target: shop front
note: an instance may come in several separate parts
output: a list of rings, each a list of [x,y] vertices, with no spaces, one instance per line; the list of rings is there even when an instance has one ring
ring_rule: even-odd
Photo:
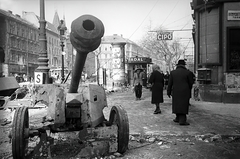
[[[193,36],[195,44],[195,67],[197,71],[198,89],[198,96],[200,100],[213,102],[234,103],[240,103],[240,10],[239,6],[240,4],[239,0],[224,0],[206,1],[204,4],[202,0],[193,0],[191,7],[194,11],[193,17],[195,24],[193,30]]]
[[[139,57],[135,56],[137,57],[129,57],[131,58],[127,59],[127,62],[126,62],[128,66],[127,75],[128,79],[127,80],[129,81],[127,81],[131,86],[133,83],[133,78],[134,72],[136,68],[142,68],[143,72],[144,72],[145,76],[143,80],[143,86],[147,87],[147,81],[149,76],[150,70],[151,72],[150,68],[150,64],[152,64],[152,59],[148,57]]]

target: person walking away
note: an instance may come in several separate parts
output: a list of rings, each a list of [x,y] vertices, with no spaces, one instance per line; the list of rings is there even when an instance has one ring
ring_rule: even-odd
[[[192,87],[190,88],[192,88],[194,83],[196,79],[196,77],[194,73],[190,70],[188,68],[188,71],[190,71],[193,82],[192,83]],[[191,106],[190,102],[190,98],[192,98],[192,91],[191,89],[189,101],[189,106]]]
[[[146,89],[147,87],[147,74],[145,69],[143,69],[143,80],[142,78],[143,82],[143,85]]]
[[[169,77],[169,72],[167,70],[166,73],[164,75],[164,89],[167,89]]]
[[[159,114],[161,113],[160,104],[161,103],[163,103],[163,94],[164,80],[164,76],[160,71],[160,67],[158,65],[154,64],[152,67],[153,71],[151,74],[148,82],[152,85],[152,90],[151,103],[156,105],[156,110],[155,108],[154,114]]]
[[[187,115],[189,111],[189,101],[192,87],[193,81],[192,75],[191,75],[190,71],[187,70],[185,66],[186,64],[184,60],[179,60],[177,64],[177,65],[176,69],[170,72],[169,80],[168,83],[167,94],[169,98],[172,96],[172,113],[176,114],[176,118],[172,121],[177,122],[181,125],[189,125],[189,123],[187,121]]]
[[[133,83],[136,99],[137,100],[141,100],[142,92],[142,88],[143,82],[142,78],[143,80],[143,74],[142,70],[144,69],[140,68],[136,68],[135,71],[133,79]]]

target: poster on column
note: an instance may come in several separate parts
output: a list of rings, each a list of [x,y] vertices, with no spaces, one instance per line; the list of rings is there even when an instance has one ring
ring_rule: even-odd
[[[230,73],[226,74],[226,83],[227,93],[240,93],[240,73]]]

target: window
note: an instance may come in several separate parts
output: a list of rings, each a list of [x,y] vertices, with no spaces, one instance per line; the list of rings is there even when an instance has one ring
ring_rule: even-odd
[[[17,25],[17,35],[20,35],[20,27],[21,26]]]
[[[240,71],[240,39],[239,41],[240,33],[240,27],[236,27],[232,28],[228,28],[227,33],[228,36],[227,41],[227,58],[228,62],[227,65],[228,71]]]
[[[25,31],[26,30],[22,29],[22,37],[25,37]]]
[[[104,59],[105,58],[105,54],[102,53],[101,55],[101,59]]]

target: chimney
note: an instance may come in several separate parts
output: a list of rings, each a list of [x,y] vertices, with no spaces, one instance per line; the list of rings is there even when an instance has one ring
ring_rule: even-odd
[[[7,11],[12,14],[12,11],[10,10]]]
[[[20,15],[16,14],[15,15],[20,18],[21,18]]]

